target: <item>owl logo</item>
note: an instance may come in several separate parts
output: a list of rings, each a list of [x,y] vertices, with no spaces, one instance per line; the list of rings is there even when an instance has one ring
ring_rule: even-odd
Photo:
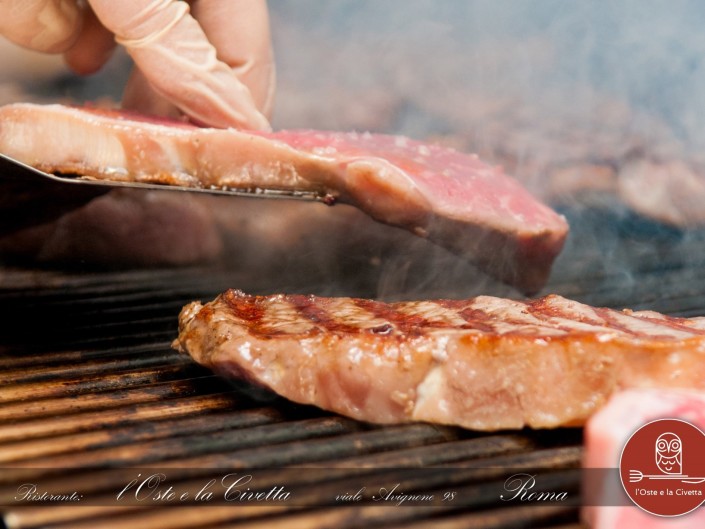
[[[666,474],[682,474],[682,443],[679,436],[670,432],[665,432],[656,439],[655,450],[656,465],[660,471]]]

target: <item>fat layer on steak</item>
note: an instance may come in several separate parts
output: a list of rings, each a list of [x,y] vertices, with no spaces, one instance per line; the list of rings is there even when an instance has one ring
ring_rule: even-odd
[[[527,292],[538,291],[545,283],[553,261],[562,248],[568,229],[565,219],[530,195],[518,182],[504,174],[501,169],[485,164],[475,156],[397,136],[300,130],[267,133],[199,128],[176,122],[149,119],[126,113],[52,105],[15,104],[0,108],[0,152],[42,170],[114,180],[170,184],[207,188],[259,188],[315,192],[354,205],[379,221],[404,228],[429,239],[471,260],[485,271]]]
[[[230,289],[208,304],[195,302],[183,308],[180,317],[180,332],[174,346],[220,374],[243,379],[265,387],[290,400],[313,405],[364,421],[387,423],[419,421],[456,425],[480,430],[581,425],[619,388],[652,386],[705,388],[705,318],[674,318],[650,311],[635,312],[595,308],[554,295],[528,302],[485,296],[464,300],[413,301],[390,303],[354,298],[332,298],[297,295],[254,296]]]

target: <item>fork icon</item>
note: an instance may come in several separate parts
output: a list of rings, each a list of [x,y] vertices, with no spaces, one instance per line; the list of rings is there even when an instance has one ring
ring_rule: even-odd
[[[674,474],[670,475],[664,474],[654,475],[644,474],[640,471],[636,470],[629,470],[629,482],[633,483],[642,481],[643,479],[664,480],[678,480],[683,483],[696,484],[705,482],[705,477],[693,477],[682,474]]]

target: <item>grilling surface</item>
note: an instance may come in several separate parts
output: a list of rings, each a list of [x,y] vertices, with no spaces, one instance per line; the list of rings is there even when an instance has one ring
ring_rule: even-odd
[[[0,346],[3,383],[0,391],[0,490],[5,496],[23,483],[36,483],[56,491],[77,488],[113,498],[122,485],[108,470],[124,468],[168,468],[171,481],[189,483],[208,470],[262,469],[275,473],[293,466],[324,471],[295,478],[307,489],[311,501],[304,504],[122,507],[110,501],[89,505],[3,505],[3,523],[12,528],[46,527],[288,527],[579,527],[577,505],[531,505],[501,501],[496,492],[508,469],[527,468],[551,471],[549,484],[578,494],[582,431],[578,429],[482,433],[423,424],[379,428],[265,395],[253,395],[229,384],[171,349],[179,308],[193,299],[208,299],[229,287],[244,288],[254,294],[293,287],[216,268],[111,272],[54,270],[7,266],[0,270],[0,295],[6,312]],[[701,233],[676,232],[627,217],[584,212],[573,212],[574,235],[546,290],[598,306],[657,310],[674,315],[704,315],[705,244]],[[452,505],[383,506],[369,501],[331,505],[323,501],[333,490],[348,491],[361,483],[398,483],[409,493],[457,493]],[[435,468],[446,468],[447,472],[431,479],[419,469]],[[622,253],[630,256],[630,265],[626,268],[617,262]],[[316,287],[309,283],[294,286],[300,293]],[[601,240],[585,242],[602,230]]]

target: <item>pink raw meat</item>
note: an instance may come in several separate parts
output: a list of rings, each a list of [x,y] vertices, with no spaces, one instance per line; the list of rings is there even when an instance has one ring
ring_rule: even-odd
[[[697,390],[659,389],[632,389],[616,394],[588,421],[585,431],[585,452],[583,466],[589,469],[613,469],[618,467],[622,450],[633,433],[644,425],[654,420],[664,418],[684,420],[705,431],[705,393]],[[690,513],[675,517],[661,517],[645,512],[630,502],[619,481],[619,476],[616,472],[604,474],[599,484],[589,479],[590,490],[586,491],[592,504],[583,508],[583,520],[593,529],[702,529],[705,525],[705,510],[701,507]],[[621,497],[626,504],[617,506],[614,500]]]
[[[339,200],[355,205],[378,221],[402,227],[435,242],[468,259],[491,274],[527,292],[536,292],[544,285],[553,262],[563,245],[568,229],[565,219],[530,195],[518,182],[474,156],[402,137],[389,135],[306,131],[283,131],[274,133],[198,128],[185,124],[119,112],[52,105],[15,104],[0,108],[0,152],[45,171],[82,175],[105,179],[170,184],[209,188],[261,188],[317,192],[332,202]]]

